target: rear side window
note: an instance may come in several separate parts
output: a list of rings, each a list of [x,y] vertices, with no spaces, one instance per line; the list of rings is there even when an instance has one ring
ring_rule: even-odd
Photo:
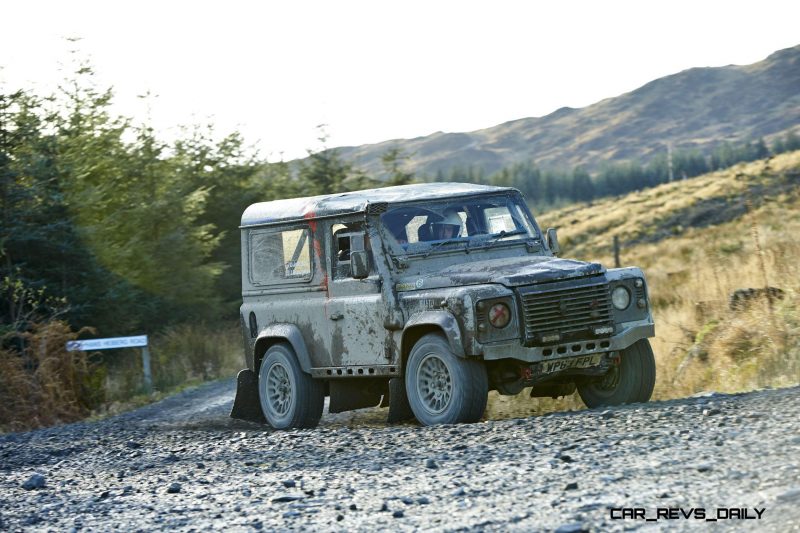
[[[250,274],[251,282],[259,285],[308,281],[312,278],[310,236],[307,228],[284,230],[260,230],[252,231],[249,238],[250,254]]]
[[[333,257],[334,261],[333,274],[335,279],[340,279],[351,278],[351,267],[350,258],[353,247],[352,240],[360,238],[364,241],[363,246],[367,251],[371,259],[371,253],[369,252],[368,237],[365,233],[363,222],[349,222],[346,224],[337,223],[332,225],[333,239]],[[374,264],[370,258],[370,265]]]

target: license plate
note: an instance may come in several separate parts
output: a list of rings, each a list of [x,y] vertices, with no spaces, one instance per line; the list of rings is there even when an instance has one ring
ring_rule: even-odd
[[[541,374],[547,374],[569,369],[584,368],[592,367],[600,364],[602,356],[601,354],[594,354],[577,357],[552,361],[541,363]]]

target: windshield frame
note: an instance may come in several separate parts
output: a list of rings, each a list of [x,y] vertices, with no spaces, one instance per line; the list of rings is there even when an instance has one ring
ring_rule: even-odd
[[[379,221],[379,232],[388,252],[394,257],[413,257],[426,258],[430,256],[465,251],[493,249],[510,245],[527,244],[533,242],[540,244],[544,252],[544,243],[541,229],[520,192],[515,191],[452,197],[446,197],[395,203],[387,210],[386,215],[397,209],[417,207],[436,213],[437,211],[428,209],[433,205],[443,207],[459,203],[467,204],[471,203],[478,204],[482,199],[488,202],[501,200],[504,205],[514,204],[524,219],[520,221],[512,209],[507,210],[515,225],[515,229],[508,231],[508,235],[502,235],[502,231],[477,235],[428,241],[428,246],[417,247],[418,242],[412,243],[412,249],[403,246],[388,228],[382,215]],[[517,233],[521,228],[525,233]],[[509,239],[506,237],[519,237]]]

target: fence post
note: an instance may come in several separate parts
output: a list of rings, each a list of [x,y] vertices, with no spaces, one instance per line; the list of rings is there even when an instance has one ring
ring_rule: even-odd
[[[150,359],[149,346],[144,346],[141,350],[142,363],[143,367],[144,383],[145,390],[149,393],[152,392],[153,388],[151,370]]]
[[[615,235],[613,238],[614,260],[615,264],[615,268],[621,268],[620,256],[620,252],[619,237]]]

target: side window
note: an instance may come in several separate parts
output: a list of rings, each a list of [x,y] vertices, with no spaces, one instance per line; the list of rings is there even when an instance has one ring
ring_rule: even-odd
[[[308,281],[312,278],[310,236],[307,228],[279,230],[272,229],[252,231],[249,238],[250,252],[250,273],[251,281],[255,284],[267,284],[288,283],[302,281]]]
[[[486,220],[486,226],[489,232],[493,234],[503,231],[510,232],[517,229],[511,214],[506,206],[502,206],[500,207],[493,207],[487,208],[484,212]]]
[[[367,238],[364,233],[364,225],[360,221],[346,224],[337,223],[332,226],[333,262],[333,274],[336,279],[351,278],[350,258],[350,254],[352,250],[352,241],[354,237],[363,237],[365,240],[364,247],[369,253],[369,247]]]

